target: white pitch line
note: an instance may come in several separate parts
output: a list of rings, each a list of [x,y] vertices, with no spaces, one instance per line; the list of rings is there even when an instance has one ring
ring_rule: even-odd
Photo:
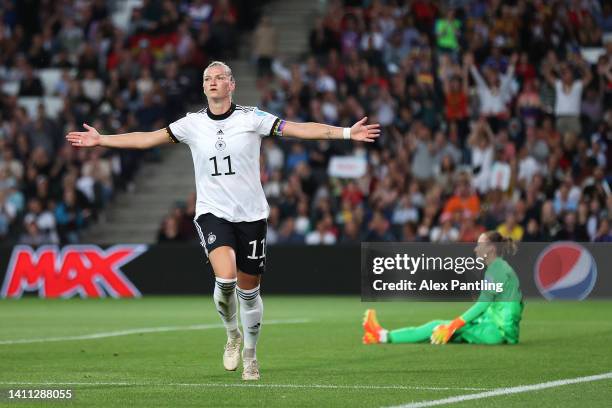
[[[142,328],[105,332],[96,333],[81,335],[57,337],[4,340],[0,340],[0,345],[28,344],[33,343],[56,342],[64,341],[89,340],[112,337],[131,335],[136,334],[155,333],[177,331],[205,330],[210,329],[224,328],[224,324],[207,324],[183,326],[169,326]],[[311,321],[307,319],[289,319],[285,320],[270,320],[264,321],[264,325],[296,324],[307,323]]]
[[[451,404],[466,401],[486,398],[504,395],[508,395],[533,391],[573,384],[597,381],[601,380],[612,379],[612,372],[590,376],[559,380],[542,383],[505,388],[499,388],[484,392],[473,394],[462,395],[435,400],[416,402],[395,406],[389,408],[417,408],[428,407],[447,404]]]
[[[341,385],[319,384],[262,384],[240,383],[165,383],[143,382],[13,382],[0,382],[0,385],[40,386],[127,386],[184,387],[198,387],[209,388],[213,387],[230,388],[278,388],[301,389],[331,389],[380,390],[386,389],[409,390],[424,390],[437,391],[460,390],[474,391],[479,390],[487,390],[487,388],[457,387],[441,387],[389,385],[387,386],[367,385]]]

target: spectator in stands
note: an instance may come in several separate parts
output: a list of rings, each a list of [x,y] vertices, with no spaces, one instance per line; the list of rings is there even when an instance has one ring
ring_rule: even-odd
[[[76,191],[72,189],[67,189],[64,192],[62,201],[58,203],[55,209],[55,216],[57,223],[58,230],[61,242],[66,243],[74,244],[79,242],[79,234],[86,224],[87,220],[91,214],[89,210],[80,208],[77,203],[77,198]]]
[[[306,235],[305,239],[305,243],[309,245],[332,245],[336,243],[336,236],[332,233],[331,229],[333,224],[332,220],[330,216],[325,216],[317,221],[315,230],[312,231]]]
[[[480,214],[480,200],[477,194],[472,189],[470,186],[469,177],[467,173],[463,173],[458,176],[457,187],[454,195],[450,197],[444,206],[443,211],[444,214],[452,214],[456,212],[462,213],[467,212],[476,217]]]
[[[517,222],[517,215],[513,212],[511,212],[506,215],[505,221],[497,227],[497,231],[505,238],[510,238],[516,242],[521,241],[524,235],[524,230],[522,226]]]
[[[364,241],[371,242],[388,242],[395,241],[396,238],[390,229],[390,222],[386,218],[382,212],[376,211],[373,215],[371,220],[368,225],[368,230]]]
[[[279,231],[278,240],[278,244],[304,244],[304,236],[298,233],[295,229],[295,219],[292,217],[287,217],[283,223]]]
[[[440,217],[440,225],[437,225],[431,229],[430,236],[430,242],[439,243],[443,243],[454,242],[459,239],[459,231],[453,226],[451,213],[443,213]]]
[[[515,65],[518,60],[518,55],[513,54],[508,67],[505,73],[501,73],[501,67],[497,64],[489,64],[485,69],[485,79],[480,73],[474,63],[474,57],[470,54],[466,54],[464,63],[468,66],[471,74],[476,83],[480,104],[479,112],[489,120],[491,126],[495,131],[505,123],[509,117],[510,113],[507,108],[507,104],[510,100],[512,96],[512,82],[514,78]]]
[[[56,219],[53,213],[43,206],[43,203],[37,198],[31,198],[28,202],[27,208],[28,210],[24,217],[24,225],[26,226],[27,234],[22,238],[35,240],[39,239],[48,240],[48,243],[59,243],[59,237],[57,231]]]
[[[581,241],[589,241],[588,234],[585,227],[577,224],[577,217],[575,212],[567,211],[563,217],[563,226],[561,230],[555,236],[556,240]]]
[[[572,234],[584,227],[590,239],[606,239],[612,205],[610,186],[612,110],[612,41],[603,42],[602,33],[609,31],[610,5],[585,2],[579,12],[548,12],[560,9],[561,3],[469,1],[453,3],[454,11],[441,6],[440,1],[412,1],[408,7],[387,3],[363,7],[361,2],[330,2],[310,34],[310,53],[293,65],[277,65],[262,90],[262,107],[291,119],[346,123],[362,114],[375,115],[386,126],[382,136],[370,150],[333,142],[279,144],[272,139],[263,140],[262,181],[273,208],[270,223],[271,244],[292,217],[296,233],[305,236],[316,229],[317,219],[332,219],[324,231],[341,231],[339,241],[358,242],[375,225],[385,234],[381,214],[395,239],[429,240],[432,231],[443,224],[441,215],[448,212],[461,240],[470,239],[480,227],[495,228],[506,221],[507,210],[516,210],[516,225],[523,228],[523,240],[554,240],[560,231]],[[9,188],[4,191],[4,207],[9,209],[8,239],[18,239],[25,227],[19,218],[25,202],[38,197],[58,207],[66,189],[74,189],[78,208],[91,210],[93,219],[117,189],[128,189],[143,155],[126,151],[115,157],[65,156],[56,134],[98,116],[102,127],[120,133],[135,128],[163,126],[200,100],[197,69],[208,58],[219,57],[220,45],[237,44],[236,27],[239,11],[226,1],[187,0],[179,5],[170,1],[147,1],[134,11],[126,32],[114,27],[105,1],[55,8],[53,2],[41,2],[40,12],[48,17],[37,27],[31,14],[0,23],[0,165],[9,167]],[[65,99],[57,117],[49,118],[51,112],[32,115],[16,101],[21,95],[48,96],[34,69],[61,68],[60,81],[50,88]],[[336,183],[326,174],[329,161],[333,155],[365,155],[368,161],[367,175],[350,183]],[[578,46],[603,47],[595,68],[580,56]],[[497,175],[504,175],[503,193],[490,187]],[[94,162],[113,162],[112,171]],[[187,210],[180,209],[182,222],[188,221]],[[32,229],[34,236],[47,236]],[[118,130],[116,123],[128,123]]]
[[[600,223],[596,236],[594,240],[596,242],[612,242],[612,232],[610,228],[610,223],[609,219],[605,218],[603,218]]]
[[[444,18],[437,19],[435,23],[435,32],[437,39],[437,43],[438,49],[442,52],[447,52],[455,55],[459,50],[459,45],[461,22],[455,18],[455,9],[449,8]]]
[[[178,222],[174,216],[170,215],[165,218],[160,229],[158,233],[157,240],[158,243],[176,242],[180,241]]]
[[[263,78],[269,80],[272,73],[272,64],[276,56],[277,40],[277,35],[275,27],[271,23],[268,17],[264,15],[261,19],[253,34],[253,53],[257,63],[257,74],[259,78]]]
[[[30,65],[26,65],[24,74],[23,78],[20,83],[19,88],[19,96],[32,96],[39,97],[43,96],[44,92],[42,84],[39,78],[35,75],[33,70]]]
[[[581,113],[581,101],[583,90],[591,82],[592,76],[590,68],[585,61],[575,54],[573,62],[579,67],[582,72],[582,79],[574,79],[573,66],[566,64],[562,65],[560,72],[561,79],[556,79],[550,65],[545,66],[543,74],[546,80],[555,90],[555,107],[554,111],[556,118],[556,129],[561,132],[572,132],[577,135],[581,135],[580,111]]]

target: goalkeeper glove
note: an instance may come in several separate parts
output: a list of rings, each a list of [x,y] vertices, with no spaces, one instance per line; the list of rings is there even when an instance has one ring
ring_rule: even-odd
[[[439,325],[434,329],[430,338],[432,344],[446,344],[451,338],[455,331],[459,329],[465,325],[464,321],[460,316],[452,321],[448,324]]]

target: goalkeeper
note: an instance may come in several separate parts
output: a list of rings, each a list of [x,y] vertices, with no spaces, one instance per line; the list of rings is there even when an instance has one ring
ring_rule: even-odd
[[[417,343],[429,341],[433,344],[445,344],[451,342],[477,344],[516,344],[519,340],[519,325],[523,309],[522,295],[520,290],[518,277],[512,268],[502,257],[507,254],[513,254],[516,250],[516,244],[509,238],[503,238],[497,231],[489,231],[480,235],[475,251],[477,256],[483,258],[486,265],[485,279],[489,282],[503,283],[503,290],[500,294],[492,291],[481,291],[478,301],[463,314],[451,321],[436,320],[417,327],[408,327],[389,331],[382,328],[377,321],[375,311],[371,309],[366,311],[363,323],[364,332],[363,344],[394,343]]]

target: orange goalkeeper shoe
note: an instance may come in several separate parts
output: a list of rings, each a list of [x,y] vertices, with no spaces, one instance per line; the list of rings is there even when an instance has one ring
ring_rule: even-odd
[[[369,331],[377,332],[383,329],[380,324],[379,324],[377,319],[376,312],[374,309],[369,309],[365,311],[363,321],[363,326],[364,330]]]
[[[367,345],[372,344],[379,344],[380,342],[379,336],[378,333],[366,331],[363,336],[362,339],[362,343]]]
[[[363,344],[377,344],[381,342],[380,336],[382,328],[378,322],[376,316],[376,312],[372,309],[367,309],[364,315],[363,324],[364,334],[362,340]]]

